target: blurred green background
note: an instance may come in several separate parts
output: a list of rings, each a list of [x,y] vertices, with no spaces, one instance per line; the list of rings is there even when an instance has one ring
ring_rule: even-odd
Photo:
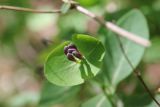
[[[62,41],[69,40],[73,34],[81,33],[93,35],[103,41],[104,39],[101,35],[100,27],[102,27],[91,19],[74,10],[69,11],[67,14],[58,15],[60,14],[38,14],[12,11],[0,10],[0,107],[39,107],[39,102],[41,98],[42,92],[41,90],[44,88],[44,83],[45,79],[43,75],[43,64],[47,54],[58,44],[60,44]],[[150,31],[150,38],[152,42],[152,46],[148,48],[140,65],[139,66],[144,70],[143,75],[147,84],[153,91],[157,92],[160,85],[160,19],[160,0],[76,0],[83,6],[100,16],[104,16],[106,20],[114,22],[127,12],[134,8],[141,10],[147,19]],[[48,10],[49,9],[59,9],[62,4],[61,0],[0,0],[0,5],[7,5],[40,9]],[[122,82],[119,86],[118,93],[123,93],[128,96],[137,92],[141,93],[143,89],[139,84],[134,75],[132,75]],[[56,105],[48,107],[67,107],[65,106],[71,107],[79,104],[79,103],[83,98],[86,99],[90,96],[93,96],[92,92],[87,94],[82,92],[79,100],[71,101],[72,103],[67,104],[59,103],[61,101],[57,101]],[[58,90],[48,90],[51,94]],[[73,98],[74,93],[70,94]],[[91,90],[87,88],[86,88],[85,90]]]

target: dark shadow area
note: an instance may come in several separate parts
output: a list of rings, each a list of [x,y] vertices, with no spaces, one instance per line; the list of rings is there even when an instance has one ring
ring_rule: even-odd
[[[94,77],[94,75],[91,70],[91,68],[87,61],[84,59],[83,59],[81,63],[81,65],[79,69],[80,69],[82,78],[86,80],[86,79],[90,79],[90,78]]]

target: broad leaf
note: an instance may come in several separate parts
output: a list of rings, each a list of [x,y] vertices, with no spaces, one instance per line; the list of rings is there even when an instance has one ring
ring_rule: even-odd
[[[158,107],[158,105],[154,102],[156,101],[153,101],[148,105],[144,107]],[[160,94],[157,94],[155,98],[156,98],[159,103],[160,100]]]
[[[128,96],[122,97],[124,99],[122,99],[124,103],[124,106],[127,107],[144,107],[148,105],[152,102],[152,100],[148,94],[148,93],[144,94],[141,94]]]
[[[80,84],[84,82],[86,78],[87,79],[88,79],[96,75],[99,71],[100,70],[104,54],[104,48],[101,42],[98,40],[90,36],[80,34],[78,35],[73,36],[73,42],[65,42],[59,46],[55,49],[51,53],[48,57],[46,61],[44,69],[45,71],[45,75],[48,80],[53,83],[62,86],[71,86]],[[64,53],[64,47],[71,43],[74,43],[77,47],[78,49],[84,57],[84,58],[80,63],[72,62],[74,61],[69,61]]]
[[[44,84],[42,91],[41,97],[39,105],[40,107],[44,107],[53,106],[53,105],[63,103],[72,99],[73,99],[73,98],[79,91],[80,87],[60,87],[52,84],[46,81]]]
[[[107,98],[103,95],[98,95],[94,97],[87,101],[83,104],[82,103],[82,107],[112,107],[111,103],[107,100],[109,99],[105,99]]]
[[[120,82],[131,74],[133,70],[132,69],[125,58],[119,43],[118,37],[115,33],[111,32],[110,32],[106,35],[106,40],[105,45],[107,49],[105,58],[105,62],[103,70],[106,74],[109,79],[112,86],[116,88],[116,87],[118,84]],[[149,35],[146,19],[145,18],[141,12],[137,10],[134,10],[128,13],[119,20],[117,24],[128,31],[138,35],[142,37],[143,38],[148,39]],[[125,38],[120,38],[122,42],[125,52],[132,63],[135,69],[141,60],[144,53],[145,48]]]
[[[145,54],[144,57],[144,61],[148,63],[156,63],[160,62],[160,53],[159,55],[160,49],[160,41],[159,43],[160,39],[158,38],[154,38],[150,41],[152,41],[152,46],[147,49]]]
[[[157,105],[148,94],[149,93],[147,93],[143,94],[132,95],[125,97],[127,96],[123,97],[122,98],[122,99],[124,103],[124,107],[157,107]],[[158,94],[156,97],[157,101],[159,101],[160,97]]]
[[[76,43],[76,45],[82,54],[85,55],[86,59],[95,66],[100,67],[104,56],[104,48],[101,42],[95,38],[93,37],[80,34],[78,35],[73,36],[73,41],[75,45]]]
[[[102,0],[75,0],[79,3],[81,4],[79,5],[86,6],[93,6],[99,4],[100,4],[100,2],[104,1]]]
[[[71,7],[71,4],[69,3],[64,3],[61,8],[61,12],[64,14],[68,12]]]

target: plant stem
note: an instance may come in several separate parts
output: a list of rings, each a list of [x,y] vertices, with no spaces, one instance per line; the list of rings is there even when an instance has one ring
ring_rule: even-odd
[[[134,34],[125,30],[114,24],[110,22],[106,22],[106,21],[101,19],[93,13],[89,11],[81,6],[78,5],[73,2],[72,7],[73,7],[77,8],[75,9],[82,13],[90,17],[99,23],[104,26],[108,29],[114,32],[123,37],[125,37],[134,42],[143,46],[148,47],[151,45],[150,41],[149,41]],[[61,10],[41,10],[26,8],[12,6],[0,5],[0,10],[8,10],[21,11],[25,12],[40,13],[61,13]],[[72,3],[71,1],[70,3]]]
[[[128,39],[133,41],[138,44],[144,45],[146,47],[151,45],[151,43],[147,40],[143,38],[142,38],[139,36],[129,32],[125,30],[114,24],[110,22],[106,22],[106,27],[112,31],[118,34],[119,35],[121,35],[123,37],[129,38]]]
[[[61,11],[59,10],[40,10],[27,8],[17,7],[12,6],[0,5],[0,10],[8,10],[21,11],[26,12],[39,13],[61,13]]]
[[[151,45],[150,41],[147,40],[143,38],[139,37],[139,36],[125,30],[114,24],[110,22],[105,22],[105,21],[101,19],[93,13],[86,9],[78,5],[75,5],[75,8],[80,12],[90,17],[99,23],[115,33],[116,33],[121,36],[124,37],[125,37],[135,42],[136,43],[144,46],[147,47]],[[155,102],[159,107],[160,107],[160,103],[156,100],[147,86],[144,81],[141,75],[140,70],[138,71],[134,71],[134,66],[133,66],[125,52],[122,44],[120,40],[120,46],[121,48],[125,58],[133,70],[137,77],[144,87],[147,92],[150,96]],[[121,39],[118,36],[119,40]]]
[[[117,37],[119,41],[120,47],[125,58],[130,66],[134,72],[138,79],[141,83],[145,89],[146,91],[154,101],[159,107],[160,107],[160,104],[157,100],[152,94],[152,93],[144,81],[141,75],[141,72],[139,68],[136,70],[138,71],[134,70],[134,66],[133,65],[129,59],[126,53],[125,54],[125,50],[121,41],[119,37],[117,35]]]
[[[108,99],[109,100],[112,106],[112,107],[116,107],[116,105],[115,100],[114,102],[112,96],[114,96],[109,94],[106,92],[106,88],[107,87],[103,86],[101,88],[107,100]]]
[[[108,29],[114,32],[115,33],[116,33],[120,36],[124,37],[134,42],[143,46],[148,47],[151,45],[150,41],[146,40],[147,39],[142,38],[139,36],[125,30],[121,28],[113,23],[107,21],[107,23],[105,20],[101,19],[93,13],[86,9],[81,6],[77,5],[75,5],[76,10],[77,10],[82,13],[90,17],[99,23],[104,26]]]
[[[93,13],[86,9],[78,5],[75,5],[75,8],[80,12],[90,17],[99,23],[115,33],[116,33],[121,36],[124,37],[125,37],[135,42],[136,43],[144,46],[147,47],[151,45],[150,41],[147,40],[143,38],[139,37],[139,36],[125,30],[114,24],[110,22],[105,22],[105,21],[101,19]],[[140,82],[141,82],[145,89],[153,100],[154,100],[156,104],[160,107],[160,103],[156,100],[147,86],[144,81],[141,75],[140,71],[134,71],[134,66],[133,66],[125,52],[122,44],[120,40],[120,42],[121,48],[124,54],[124,56],[131,67],[138,78]],[[119,40],[121,39],[118,36]]]
[[[93,13],[82,7],[76,4],[73,4],[73,7],[77,8],[75,9],[82,13],[90,17],[99,23],[104,26],[108,29],[114,32],[123,37],[125,37],[134,42],[143,46],[148,47],[151,45],[150,41],[147,40],[138,36],[139,35],[132,34],[132,33],[125,30],[114,24],[110,22],[106,22],[106,21],[101,19]],[[40,10],[27,8],[17,7],[12,6],[0,5],[0,10],[8,10],[21,11],[25,12],[40,13],[61,13],[61,10]],[[132,64],[128,58],[128,56],[127,56],[121,43],[121,42],[120,40],[121,47],[125,57],[128,62],[132,68],[138,78],[148,93],[151,97],[157,104],[160,107],[160,104],[159,103],[154,97],[148,88],[143,79],[141,76],[141,73],[138,71],[134,71],[134,68]]]

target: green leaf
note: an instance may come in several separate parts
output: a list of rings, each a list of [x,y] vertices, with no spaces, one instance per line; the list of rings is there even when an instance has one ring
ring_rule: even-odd
[[[160,62],[160,53],[159,55],[160,49],[160,41],[159,43],[160,39],[160,38],[154,38],[151,40],[152,44],[151,47],[148,48],[146,52],[144,57],[144,61],[148,63],[156,63]]]
[[[81,4],[79,5],[86,6],[93,6],[99,4],[101,4],[99,3],[103,0],[75,0],[79,3]]]
[[[120,82],[131,74],[133,70],[132,69],[125,58],[120,46],[118,38],[116,34],[112,32],[109,32],[107,36],[106,34],[106,40],[105,45],[107,49],[106,51],[105,62],[103,69],[103,70],[109,79],[112,86],[116,88],[116,87],[118,84]],[[148,39],[149,37],[149,35],[147,23],[145,18],[141,12],[137,10],[132,10],[120,19],[117,24],[128,31],[138,35],[142,37],[143,38]],[[145,48],[137,44],[136,44],[129,40],[125,38],[121,38],[121,39],[125,52],[135,68],[136,68],[139,63],[141,60],[144,53]]]
[[[71,7],[71,4],[69,3],[64,3],[61,8],[61,12],[64,14],[68,12]]]
[[[24,93],[20,93],[15,95],[11,97],[8,98],[10,99],[4,100],[3,99],[3,103],[5,103],[5,106],[0,106],[1,107],[27,107],[25,106],[35,107],[37,104],[39,100],[39,93],[37,92],[38,93],[34,92],[22,92]]]
[[[148,105],[144,107],[154,107],[159,106],[154,102],[156,101],[153,101]],[[160,101],[160,94],[157,94],[155,97],[157,100],[158,101]]]
[[[46,78],[51,82],[57,85],[64,86],[71,86],[80,84],[84,82],[85,80],[95,76],[100,70],[104,54],[104,48],[101,42],[98,40],[90,36],[81,34],[73,36],[73,42],[84,57],[84,58],[80,63],[72,62],[74,61],[69,61],[64,53],[64,47],[71,43],[72,42],[65,42],[52,51],[50,55],[48,57],[45,63],[44,68]]]
[[[52,84],[46,81],[45,81],[42,91],[42,92],[39,105],[41,107],[47,107],[52,105],[53,107],[53,105],[63,103],[69,100],[70,98],[70,100],[74,98],[73,97],[79,92],[80,87],[60,87]]]
[[[139,94],[127,96],[123,96],[122,99],[124,103],[124,107],[157,107],[157,105],[148,94],[148,93],[143,94],[145,93],[141,94]],[[154,97],[158,100],[156,101],[159,101],[160,97],[159,95],[157,95]]]
[[[82,54],[85,55],[86,59],[95,66],[100,67],[101,67],[102,62],[104,55],[104,48],[101,42],[95,38],[93,37],[81,34],[73,36],[73,43],[76,44],[76,45]]]
[[[71,13],[73,14],[67,14],[62,16],[62,14],[58,19],[58,25],[60,32],[59,36],[64,39],[64,38],[66,39],[70,39],[73,33],[78,32],[86,32],[88,19],[87,17],[80,13],[74,12]],[[76,15],[76,19],[75,17]]]
[[[102,95],[98,95],[94,97],[82,104],[82,107],[112,107],[111,103],[108,101],[108,98],[107,100],[105,96],[101,94]]]
[[[152,102],[152,100],[148,94],[149,93],[144,94],[138,94],[134,95],[136,94],[133,95],[121,97],[123,98],[124,106],[125,107],[144,107],[148,105]]]

